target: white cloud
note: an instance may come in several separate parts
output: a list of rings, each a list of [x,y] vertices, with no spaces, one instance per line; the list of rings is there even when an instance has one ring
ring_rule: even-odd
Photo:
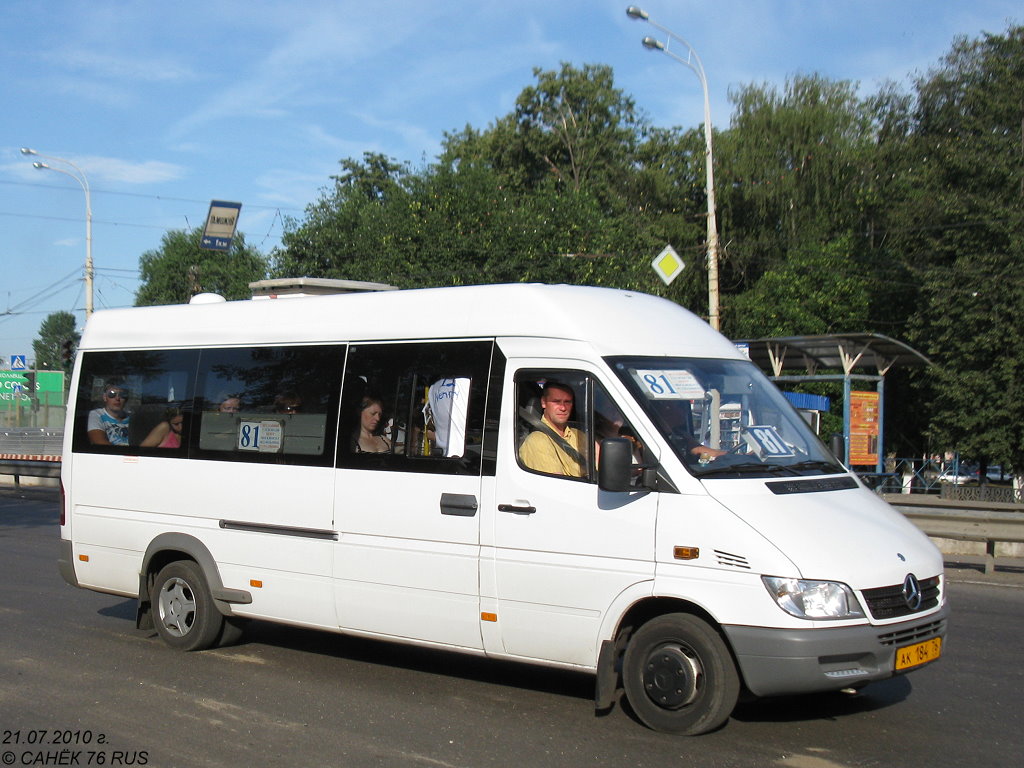
[[[0,171],[14,175],[21,179],[39,181],[39,170],[32,167],[32,161],[44,162],[53,169],[65,169],[73,174],[75,168],[68,166],[63,166],[57,158],[62,157],[74,164],[85,174],[90,186],[95,186],[99,182],[115,182],[134,185],[162,183],[184,178],[187,169],[178,165],[157,160],[136,161],[100,156],[81,156],[63,153],[57,150],[52,154],[23,157],[14,148],[5,151],[4,155],[18,159],[0,164]]]
[[[116,158],[93,156],[75,160],[83,169],[87,169],[90,180],[103,180],[131,184],[153,184],[177,180],[185,176],[186,171],[182,166],[157,160],[137,162]]]
[[[44,60],[61,68],[107,79],[125,82],[141,82],[150,83],[194,80],[196,75],[189,67],[178,64],[171,58],[150,53],[139,57],[120,56],[88,50],[70,48],[56,50],[41,56]]]
[[[261,174],[253,181],[260,190],[260,202],[264,205],[279,205],[290,210],[282,211],[283,215],[297,217],[309,202],[316,199],[322,189],[329,186],[330,176],[339,172],[339,166],[335,165],[331,168],[318,168],[314,171],[302,172],[292,170],[274,169]]]

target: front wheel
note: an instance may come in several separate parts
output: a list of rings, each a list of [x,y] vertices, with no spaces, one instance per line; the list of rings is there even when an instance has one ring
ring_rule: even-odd
[[[740,685],[737,672],[728,649],[720,636],[707,623],[692,615],[679,613],[661,616],[646,623],[633,635],[626,649],[623,665],[623,686],[628,700],[638,718],[652,730],[683,735],[696,735],[716,729],[728,719],[738,699]]]
[[[183,560],[170,563],[161,570],[157,576],[151,594],[155,626],[158,633],[167,644],[179,650],[190,651],[203,650],[214,645],[221,633],[225,619],[215,606],[205,579],[199,566],[191,561]]]

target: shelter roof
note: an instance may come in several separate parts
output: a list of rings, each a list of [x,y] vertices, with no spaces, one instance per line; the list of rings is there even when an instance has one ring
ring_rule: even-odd
[[[883,377],[894,364],[903,367],[919,367],[933,364],[926,356],[901,341],[877,333],[851,333],[736,340],[736,345],[746,345],[751,360],[760,367],[779,377],[783,369],[802,368],[812,375],[822,369],[841,369],[848,375],[857,369],[874,368]]]

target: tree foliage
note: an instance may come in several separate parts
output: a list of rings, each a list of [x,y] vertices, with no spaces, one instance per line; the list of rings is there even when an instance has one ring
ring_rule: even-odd
[[[909,226],[905,253],[921,285],[922,304],[910,315],[912,339],[935,360],[930,402],[931,424],[929,432],[935,445],[954,447],[977,460],[997,462],[1024,469],[1024,401],[1020,398],[1024,373],[1024,322],[1020,310],[1024,303],[1024,104],[1024,27],[1015,27],[1003,35],[985,35],[976,41],[958,40],[940,66],[919,80],[916,127],[908,150],[915,163],[916,192],[904,200],[900,211]]]
[[[241,233],[237,233],[228,252],[207,250],[200,247],[202,230],[198,228],[191,231],[176,230],[167,232],[162,238],[160,248],[144,253],[140,258],[140,274],[142,282],[136,294],[136,306],[187,303],[193,295],[203,292],[217,293],[230,300],[250,298],[249,283],[266,277],[267,259],[257,251],[247,246]]]
[[[82,336],[76,329],[76,320],[73,313],[66,311],[58,311],[48,315],[41,324],[38,336],[32,343],[36,369],[70,372],[70,362]],[[69,351],[71,356],[67,362],[64,358],[64,345],[70,341]]]
[[[563,67],[557,72],[535,71],[539,83],[520,94],[515,112],[481,132],[470,128],[447,135],[438,161],[417,172],[389,157],[367,153],[361,161],[343,160],[333,187],[308,209],[304,222],[292,222],[274,259],[274,273],[370,280],[408,286],[514,281],[583,282],[602,284],[649,281],[622,252],[634,248],[638,230],[635,220],[611,212],[624,209],[624,180],[636,154],[636,145],[642,126],[631,101],[614,87],[609,67]]]
[[[812,74],[791,77],[782,87],[750,83],[733,91],[734,114],[728,128],[714,134],[718,213],[723,251],[720,288],[724,332],[732,338],[873,331],[914,342],[938,362],[913,384],[895,373],[895,385],[923,405],[886,414],[888,433],[909,436],[900,450],[924,450],[923,432],[931,436],[933,449],[957,446],[974,456],[1024,466],[1024,406],[1016,395],[1021,386],[1021,278],[1024,186],[1024,27],[1010,27],[1006,34],[956,41],[943,63],[906,93],[891,83],[864,97],[857,85]],[[562,65],[558,70],[537,69],[510,112],[483,129],[471,126],[445,135],[437,160],[418,168],[378,154],[342,160],[338,176],[301,221],[291,221],[272,262],[274,275],[321,276],[388,282],[403,287],[514,281],[585,283],[635,289],[666,296],[703,315],[707,307],[705,154],[702,128],[652,127],[604,65]],[[671,286],[664,286],[650,270],[650,260],[668,242],[683,256],[687,268]]]

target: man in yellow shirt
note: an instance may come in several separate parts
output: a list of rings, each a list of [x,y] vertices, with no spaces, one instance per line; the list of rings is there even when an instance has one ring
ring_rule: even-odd
[[[537,429],[527,436],[519,451],[520,461],[529,468],[543,473],[573,477],[585,477],[585,471],[583,464],[580,433],[569,426],[568,422],[573,410],[574,400],[573,390],[566,385],[548,381],[541,395],[542,423],[546,429]],[[561,437],[564,442],[557,440],[553,435]],[[563,445],[569,445],[568,451]]]

